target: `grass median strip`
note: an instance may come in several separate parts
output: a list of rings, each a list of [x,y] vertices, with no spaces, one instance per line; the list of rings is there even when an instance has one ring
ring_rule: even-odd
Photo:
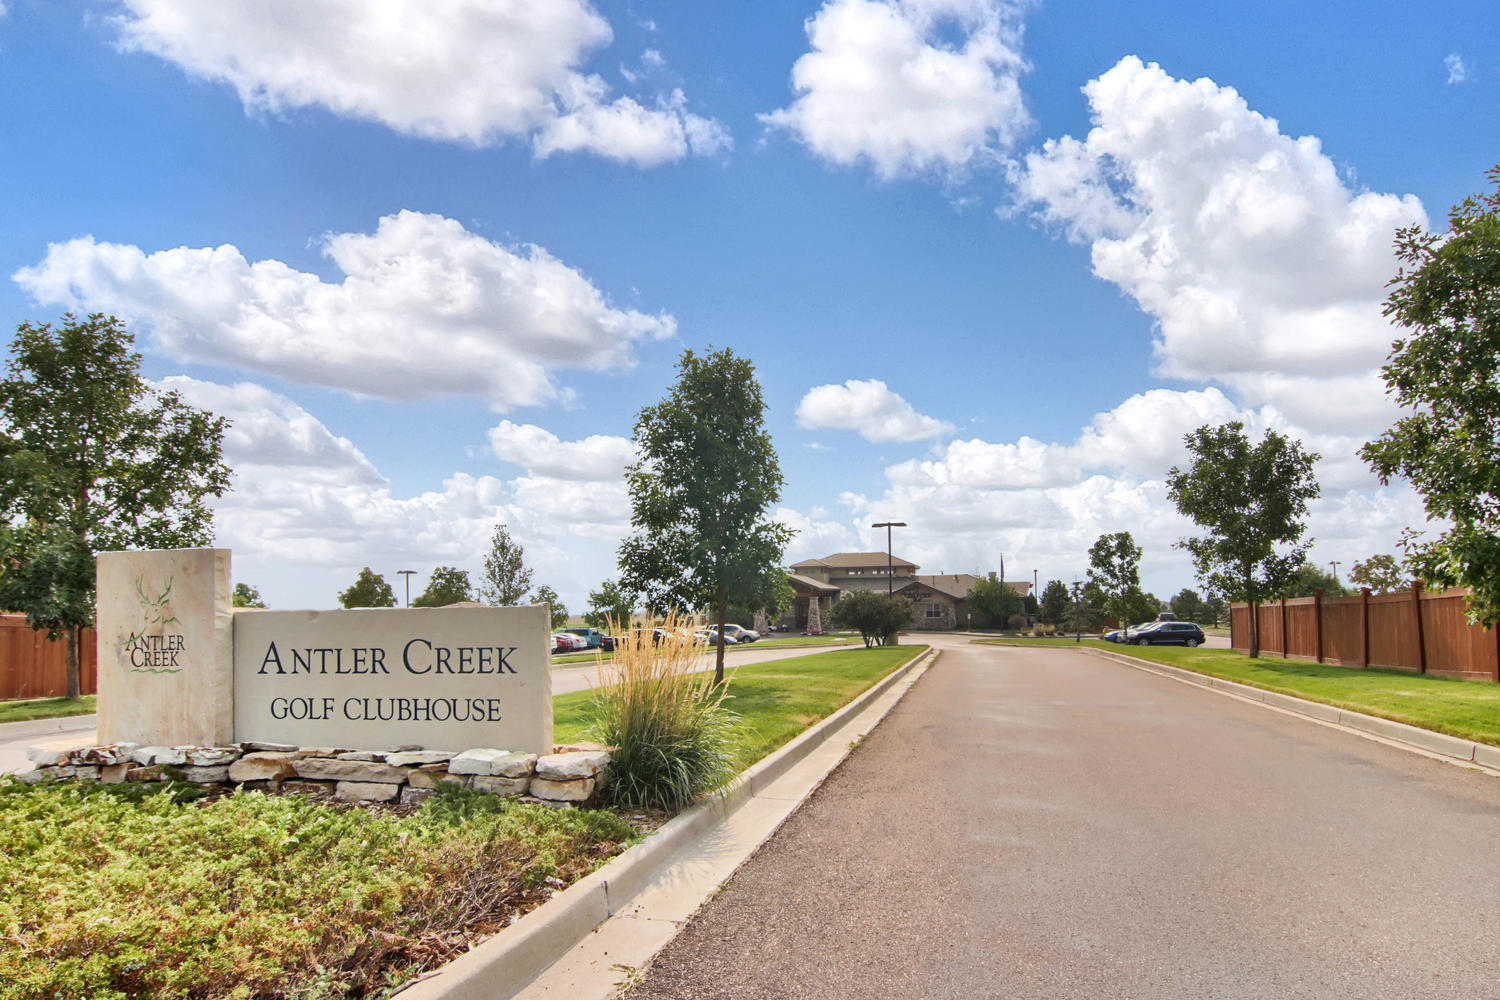
[[[0,777],[0,1000],[41,1000],[63,995],[112,1000],[140,997],[335,1000],[388,995],[398,983],[448,960],[609,859],[640,835],[625,815],[599,810],[559,810],[467,790],[443,789],[419,809],[385,810],[340,806],[296,796],[246,792],[205,799],[198,787],[181,783],[27,785]],[[742,667],[733,674],[730,703],[744,721],[737,753],[749,765],[840,707],[926,647],[909,646],[837,651]],[[581,713],[590,691],[554,698],[559,743],[582,738]]]
[[[0,702],[0,724],[50,718],[57,718],[91,714],[96,711],[96,695],[87,695],[79,699],[55,698],[31,699]]]
[[[1252,659],[1234,650],[1156,646],[1127,646],[1085,639],[1085,645],[1395,721],[1478,742],[1500,746],[1500,684],[1434,677],[1377,668],[1357,669],[1275,656]],[[1024,639],[1006,645],[1075,647],[1073,640]]]
[[[804,730],[849,702],[893,669],[924,651],[927,646],[890,646],[867,649],[838,650],[732,668],[727,707],[741,718],[746,734],[741,750],[743,766],[748,766],[789,741]],[[554,700],[554,737],[560,744],[588,738],[586,731],[590,690],[557,696]]]

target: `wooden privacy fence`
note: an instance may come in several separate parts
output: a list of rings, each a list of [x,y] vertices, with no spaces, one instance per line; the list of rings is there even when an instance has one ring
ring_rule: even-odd
[[[63,640],[47,640],[45,630],[38,631],[31,628],[23,614],[0,614],[0,699],[62,697],[66,695],[66,649]],[[95,632],[91,629],[84,629],[81,634],[79,652],[81,692],[86,695],[96,693],[97,666]]]
[[[1467,624],[1465,614],[1466,589],[1426,592],[1416,583],[1408,590],[1375,595],[1366,590],[1355,596],[1331,598],[1320,596],[1279,600],[1257,606],[1261,654],[1291,656],[1351,667],[1383,667],[1447,677],[1500,682],[1500,630]],[[1241,603],[1231,606],[1231,646],[1236,649],[1249,650],[1249,606]]]

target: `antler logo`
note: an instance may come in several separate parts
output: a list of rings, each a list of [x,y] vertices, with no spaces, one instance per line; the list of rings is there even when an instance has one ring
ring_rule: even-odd
[[[171,598],[173,579],[169,577],[160,593],[153,596],[148,592],[143,576],[137,576],[134,585],[142,615],[142,626],[125,639],[123,646],[129,653],[132,672],[162,673],[179,673],[183,668],[179,658],[184,650],[184,638],[179,632],[167,632],[173,626],[180,626],[181,622],[172,612]]]

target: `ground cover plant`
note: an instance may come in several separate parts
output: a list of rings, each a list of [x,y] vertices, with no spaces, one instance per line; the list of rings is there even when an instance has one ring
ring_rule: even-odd
[[[788,742],[811,725],[848,703],[894,668],[928,649],[924,644],[829,651],[756,664],[747,664],[734,668],[727,705],[740,718],[739,752],[742,766],[748,766]],[[588,709],[593,692],[581,691],[554,698],[554,738],[561,743],[588,739]]]
[[[409,815],[335,806],[301,797],[244,793],[191,802],[196,786],[70,783],[30,786],[0,778],[0,1000],[167,998],[336,998],[381,995],[396,983],[462,953],[473,939],[493,932],[622,849],[636,834],[631,826],[611,812],[554,809],[461,790],[446,790]]]
[[[1379,668],[1355,669],[1293,658],[1263,657],[1251,661],[1243,652],[1223,649],[1154,646],[1128,647],[1085,638],[1084,645],[1168,665],[1484,743],[1500,746],[1500,684],[1441,678]],[[1026,645],[1074,646],[1073,639],[1028,639]]]
[[[96,695],[86,695],[76,699],[58,698],[30,699],[0,702],[0,724],[12,722],[90,714],[96,712]]]

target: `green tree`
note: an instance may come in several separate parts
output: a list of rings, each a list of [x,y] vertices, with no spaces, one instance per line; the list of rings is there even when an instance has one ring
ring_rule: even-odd
[[[1061,580],[1051,580],[1043,590],[1039,607],[1039,621],[1044,624],[1059,625],[1067,614],[1071,599],[1067,586]]]
[[[375,573],[368,567],[364,567],[358,575],[355,583],[338,595],[341,606],[347,609],[358,608],[395,607],[396,601],[392,589],[380,574]]]
[[[533,604],[547,604],[550,609],[550,629],[556,631],[566,626],[569,618],[569,612],[554,589],[546,585],[540,585],[529,602]]]
[[[1362,562],[1356,562],[1350,572],[1349,577],[1350,581],[1358,586],[1368,588],[1378,594],[1398,590],[1408,585],[1409,578],[1396,558],[1390,554],[1378,554]]]
[[[1284,597],[1293,598],[1314,596],[1317,591],[1322,591],[1324,597],[1341,597],[1347,595],[1348,590],[1337,578],[1312,563],[1304,562],[1294,573],[1284,589]]]
[[[834,604],[830,612],[830,621],[838,628],[859,631],[867,648],[893,641],[900,629],[912,622],[912,604],[907,598],[871,591],[861,590],[847,593]]]
[[[1102,600],[1098,602],[1107,616],[1115,618],[1122,627],[1128,627],[1135,619],[1130,618],[1129,611],[1140,603],[1131,590],[1139,591],[1139,563],[1142,553],[1129,531],[1101,535],[1089,550],[1090,566],[1088,572],[1088,583],[1096,588]]]
[[[1000,580],[992,571],[987,577],[977,582],[970,590],[966,598],[967,603],[973,614],[977,625],[982,628],[1002,628],[1006,626],[1011,616],[1019,613],[1022,608],[1022,599],[1015,589]]]
[[[764,419],[764,402],[752,364],[727,349],[698,356],[689,348],[679,359],[677,381],[663,402],[642,409],[633,432],[641,458],[626,470],[635,533],[623,541],[618,555],[623,586],[643,596],[647,608],[654,612],[707,607],[722,631],[731,601],[754,609],[770,607],[776,600],[784,577],[778,566],[792,530],[767,518],[766,509],[779,500],[783,479]],[[715,683],[723,682],[724,646],[716,646]]]
[[[603,630],[608,628],[611,621],[621,630],[628,628],[636,603],[636,596],[629,592],[613,579],[605,579],[598,591],[590,591],[588,595],[589,607],[584,616],[585,625]]]
[[[1070,594],[1070,603],[1066,614],[1061,624],[1066,631],[1095,633],[1102,629],[1105,619],[1103,604],[1106,598],[1102,591],[1097,585],[1089,584],[1079,589],[1076,600]]]
[[[1249,603],[1249,657],[1260,655],[1255,605],[1282,592],[1304,561],[1312,540],[1303,541],[1308,502],[1320,493],[1313,469],[1318,456],[1305,451],[1300,443],[1269,430],[1259,444],[1252,446],[1240,422],[1231,422],[1215,427],[1204,425],[1184,438],[1194,462],[1186,472],[1174,466],[1168,474],[1168,494],[1181,512],[1209,532],[1203,537],[1184,539],[1177,544],[1191,553],[1200,580],[1216,594]]]
[[[256,588],[242,582],[234,585],[232,596],[232,607],[256,608],[263,609],[267,607]]]
[[[433,570],[425,589],[412,603],[412,607],[441,607],[472,600],[472,590],[467,571],[450,566],[438,566]]]
[[[1169,601],[1172,612],[1179,620],[1191,622],[1201,622],[1204,612],[1204,602],[1200,596],[1194,589],[1185,588]]]
[[[59,327],[22,323],[12,344],[6,377],[0,387],[0,607],[25,612],[31,626],[65,642],[67,697],[80,697],[79,633],[95,616],[95,554],[108,549],[198,547],[212,542],[212,515],[207,501],[228,491],[231,472],[221,459],[225,419],[186,405],[177,393],[154,390],[142,375],[133,339],[120,320],[94,313],[84,321],[69,313]]]
[[[1434,587],[1469,587],[1469,619],[1488,625],[1500,622],[1500,436],[1495,432],[1500,423],[1500,168],[1486,172],[1494,188],[1483,195],[1470,196],[1451,210],[1447,232],[1433,233],[1416,226],[1398,229],[1394,248],[1400,264],[1383,313],[1410,334],[1395,341],[1382,374],[1389,395],[1409,414],[1359,452],[1384,483],[1403,475],[1422,496],[1429,520],[1452,523],[1435,541],[1408,532],[1404,544],[1411,572]]]
[[[497,523],[493,529],[489,552],[484,559],[478,587],[478,597],[484,603],[500,606],[515,606],[520,604],[531,585],[532,571],[524,566],[524,547],[511,537],[504,523]]]
[[[1217,627],[1222,622],[1227,620],[1229,613],[1228,604],[1222,596],[1211,593],[1204,599],[1203,615],[1198,624],[1211,625]]]
[[[1127,627],[1132,624],[1138,624],[1157,620],[1162,610],[1162,602],[1153,594],[1143,591],[1138,585],[1127,589],[1120,599],[1118,605],[1120,612],[1123,616],[1121,620],[1123,626]]]

